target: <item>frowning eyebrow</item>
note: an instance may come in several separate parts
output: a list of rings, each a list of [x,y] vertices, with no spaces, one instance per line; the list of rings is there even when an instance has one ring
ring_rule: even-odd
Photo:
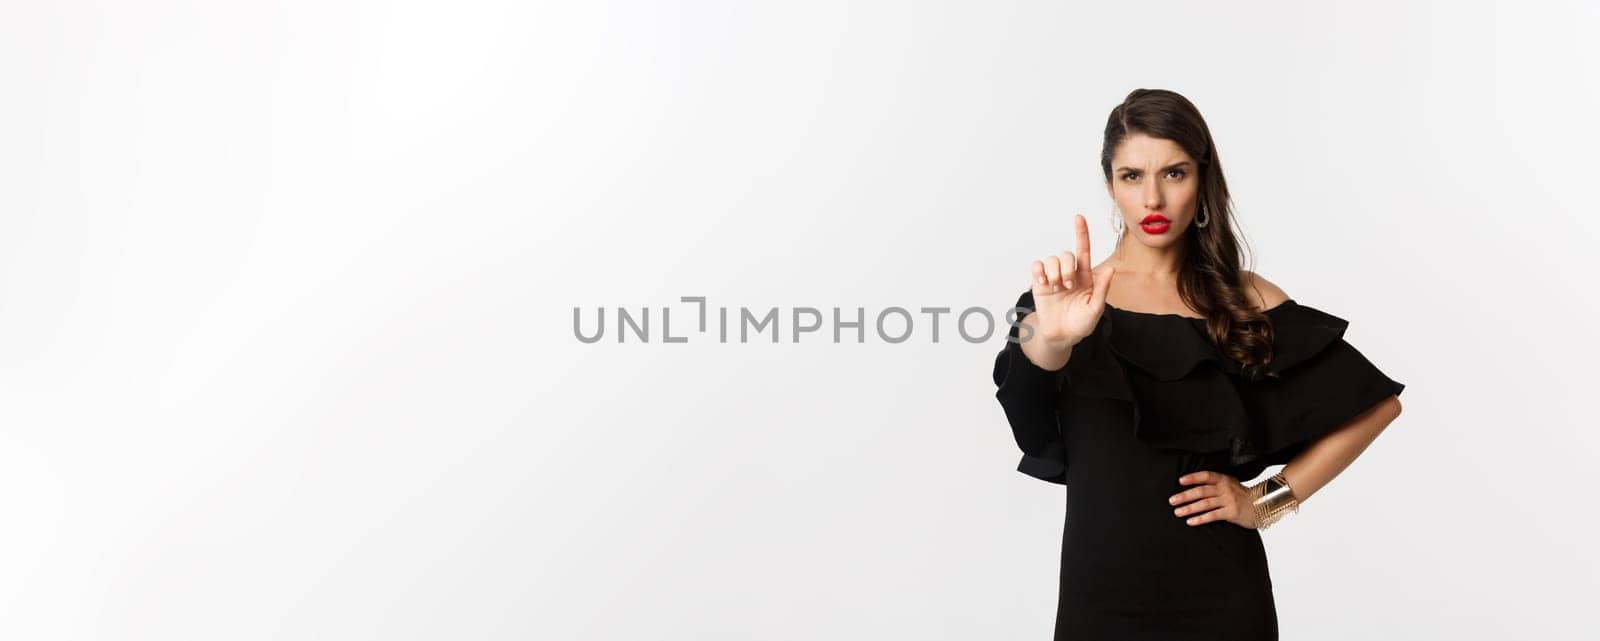
[[[1166,171],[1174,169],[1186,167],[1191,165],[1191,161],[1183,161],[1166,167],[1161,170]],[[1117,171],[1130,172],[1136,172],[1140,171],[1139,169],[1126,166],[1118,167]]]

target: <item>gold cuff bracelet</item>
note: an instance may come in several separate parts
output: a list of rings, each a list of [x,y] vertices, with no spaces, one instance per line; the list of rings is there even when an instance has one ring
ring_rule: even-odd
[[[1299,502],[1281,471],[1271,477],[1249,488],[1253,499],[1252,504],[1258,521],[1257,529],[1266,529],[1290,512],[1298,512]]]

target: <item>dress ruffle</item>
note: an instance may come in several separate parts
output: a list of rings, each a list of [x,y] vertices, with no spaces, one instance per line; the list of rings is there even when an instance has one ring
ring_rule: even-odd
[[[1393,395],[1399,395],[1405,386],[1385,375],[1344,338],[1348,321],[1291,299],[1266,311],[1274,326],[1274,355],[1267,369],[1277,376],[1252,381],[1242,378],[1240,364],[1217,349],[1206,334],[1203,319],[1171,314],[1152,314],[1107,307],[1092,335],[1077,345],[1065,369],[1051,373],[1056,394],[1126,401],[1132,405],[1132,428],[1139,439],[1152,447],[1203,453],[1227,452],[1230,463],[1244,477],[1252,478],[1269,466],[1287,463],[1306,446]],[[1051,482],[1064,483],[1068,453],[1049,442],[1025,457],[1018,470]],[[1018,307],[1033,309],[1031,291],[1019,300]],[[1010,343],[1007,347],[1025,362],[1019,346]]]

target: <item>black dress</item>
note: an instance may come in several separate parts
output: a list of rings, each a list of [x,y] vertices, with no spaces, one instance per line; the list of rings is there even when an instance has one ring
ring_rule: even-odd
[[[1016,340],[1017,327],[994,363],[996,393],[1023,455],[1017,470],[1042,480],[1068,486],[1055,640],[1225,639],[1235,641],[1278,639],[1277,620],[1265,551],[1259,531],[1219,520],[1192,527],[1175,514],[1167,498],[1191,487],[1178,483],[1179,476],[1202,469],[1224,472],[1247,484],[1271,466],[1286,463],[1310,443],[1403,389],[1343,339],[1347,321],[1290,299],[1266,312],[1275,327],[1274,356],[1269,368],[1279,379],[1243,380],[1238,362],[1224,355],[1207,337],[1203,320],[1175,314],[1153,314],[1107,307],[1092,334],[1075,347],[1066,367],[1057,373],[1041,369],[1026,358]],[[1025,292],[1016,306],[1033,310],[1032,292]]]

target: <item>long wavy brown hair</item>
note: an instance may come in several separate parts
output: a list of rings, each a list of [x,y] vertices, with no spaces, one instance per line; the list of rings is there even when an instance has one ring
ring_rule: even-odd
[[[1190,226],[1185,235],[1185,257],[1179,269],[1178,284],[1180,298],[1204,317],[1208,335],[1224,354],[1241,363],[1241,375],[1251,380],[1271,375],[1267,368],[1271,361],[1274,332],[1271,321],[1262,311],[1253,308],[1246,294],[1240,248],[1246,242],[1236,234],[1229,193],[1210,130],[1196,107],[1182,95],[1168,90],[1136,89],[1111,111],[1104,131],[1101,164],[1108,186],[1112,180],[1112,159],[1115,148],[1130,134],[1137,133],[1176,142],[1196,161],[1198,168],[1200,209],[1196,216],[1208,218],[1207,227]]]

